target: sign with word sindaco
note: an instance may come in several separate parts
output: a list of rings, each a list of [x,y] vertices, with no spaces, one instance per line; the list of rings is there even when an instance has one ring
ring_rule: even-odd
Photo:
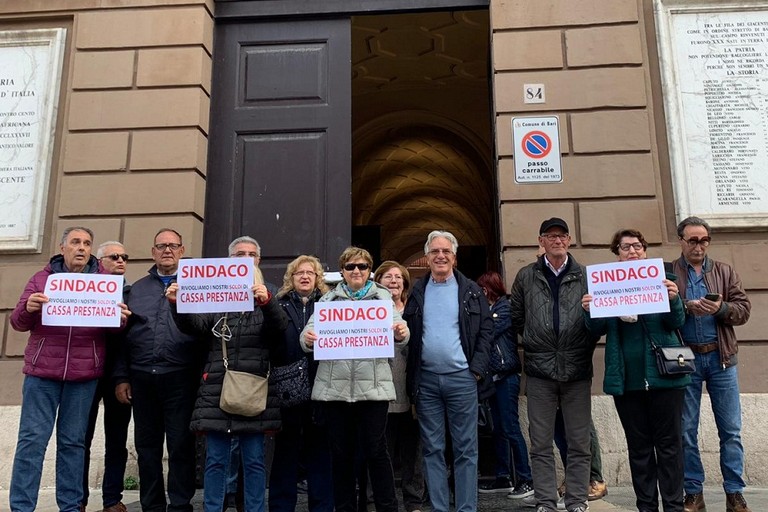
[[[43,304],[42,313],[42,324],[50,326],[98,327],[120,327],[121,311],[119,304],[123,301],[123,276],[103,274],[57,273],[49,276],[43,293],[50,299],[48,303]]]
[[[663,282],[666,276],[662,258],[653,259],[637,260],[587,266],[588,291],[593,297],[590,307],[590,316],[595,318],[670,312],[667,289]]]
[[[184,259],[180,260],[177,275],[178,290],[177,295],[177,309],[179,313],[210,313],[254,311],[254,299],[252,289],[254,282],[254,265],[253,258],[243,258],[218,258]]]
[[[394,358],[393,319],[393,304],[391,300],[362,300],[360,301],[345,301],[319,302],[315,304],[314,317],[314,324],[317,340],[314,345],[314,359],[320,360],[387,358]]]
[[[514,149],[515,182],[521,184],[552,183],[559,183],[563,181],[559,137],[559,119],[555,116],[547,117],[525,117],[512,119],[512,129]]]

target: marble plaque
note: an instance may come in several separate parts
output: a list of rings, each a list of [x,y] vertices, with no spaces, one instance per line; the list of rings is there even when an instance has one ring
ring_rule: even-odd
[[[744,229],[768,228],[768,1],[753,3],[721,1],[696,2],[677,0],[656,0],[656,13],[672,173],[675,192],[676,213],[678,222],[691,214],[706,218],[713,227]]]
[[[0,252],[40,252],[42,248],[43,228],[51,169],[66,32],[64,28],[0,31]]]

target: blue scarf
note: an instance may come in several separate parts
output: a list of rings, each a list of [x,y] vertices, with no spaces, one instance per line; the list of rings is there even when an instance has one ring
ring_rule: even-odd
[[[373,281],[369,280],[366,285],[362,288],[356,291],[350,290],[346,283],[342,283],[342,288],[344,291],[351,299],[356,300],[362,299],[368,292],[373,285]]]

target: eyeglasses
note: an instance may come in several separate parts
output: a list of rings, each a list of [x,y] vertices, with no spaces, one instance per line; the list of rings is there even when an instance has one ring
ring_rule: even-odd
[[[700,245],[707,248],[711,241],[711,237],[706,236],[701,238],[692,237],[688,239],[681,237],[680,240],[686,242],[689,247],[693,249],[696,245]]]
[[[356,268],[361,271],[369,270],[370,266],[368,263],[348,263],[343,266],[344,271],[352,271]]]
[[[124,253],[114,253],[109,255],[105,255],[100,259],[104,259],[106,258],[110,259],[114,261],[119,261],[117,260],[121,259],[126,262],[129,260],[129,255]]]
[[[182,244],[176,243],[159,243],[154,245],[154,248],[159,251],[164,251],[169,248],[173,251],[175,251],[182,247]]]
[[[558,240],[564,241],[568,239],[570,235],[568,233],[564,233],[562,234],[544,234],[540,235],[541,237],[546,239],[551,242]]]
[[[452,255],[453,251],[450,249],[431,249],[428,254],[433,255],[431,256],[444,255]]]
[[[644,248],[643,244],[639,242],[635,242],[637,243],[627,243],[619,244],[618,248],[622,251],[627,252],[631,249],[635,249],[635,251],[642,251]]]
[[[386,274],[380,277],[381,280],[396,281],[402,281],[403,279],[403,275]]]
[[[316,272],[310,270],[306,270],[302,271],[297,271],[291,274],[295,277],[297,276],[302,277],[306,276],[311,277],[315,277],[317,276]]]
[[[259,258],[260,256],[259,254],[255,252],[251,252],[239,251],[232,256],[237,257],[244,257]]]

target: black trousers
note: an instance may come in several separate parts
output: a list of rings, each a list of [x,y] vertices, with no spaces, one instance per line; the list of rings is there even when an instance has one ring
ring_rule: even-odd
[[[391,461],[388,453],[385,434],[387,419],[388,401],[364,401],[351,403],[334,401],[324,403],[326,411],[326,422],[331,450],[335,512],[355,512],[357,503],[356,494],[356,450],[363,450],[361,459],[368,467],[377,512],[397,512],[398,504],[395,493],[394,476]]]
[[[143,512],[166,511],[166,503],[163,473],[163,444],[165,440],[168,453],[168,502],[167,511],[177,511],[192,512],[191,500],[195,492],[195,450],[194,435],[190,430],[190,422],[199,384],[199,371],[189,369],[163,374],[154,374],[134,371],[131,375],[132,396],[135,430],[135,442],[138,458],[140,485],[140,500]]]
[[[615,406],[624,429],[628,447],[629,462],[638,510],[642,512],[657,512],[660,498],[664,512],[683,512],[683,480],[682,417],[684,388],[628,392],[621,396],[614,396]]]
[[[115,394],[115,387],[111,375],[105,375],[99,381],[90,413],[86,437],[83,483],[84,496],[82,504],[87,506],[89,495],[89,472],[92,441],[95,433],[100,400],[104,402],[103,423],[105,440],[104,469],[104,475],[102,485],[102,497],[104,509],[114,505],[122,500],[124,477],[128,454],[126,446],[131,415],[131,407],[118,401]]]

